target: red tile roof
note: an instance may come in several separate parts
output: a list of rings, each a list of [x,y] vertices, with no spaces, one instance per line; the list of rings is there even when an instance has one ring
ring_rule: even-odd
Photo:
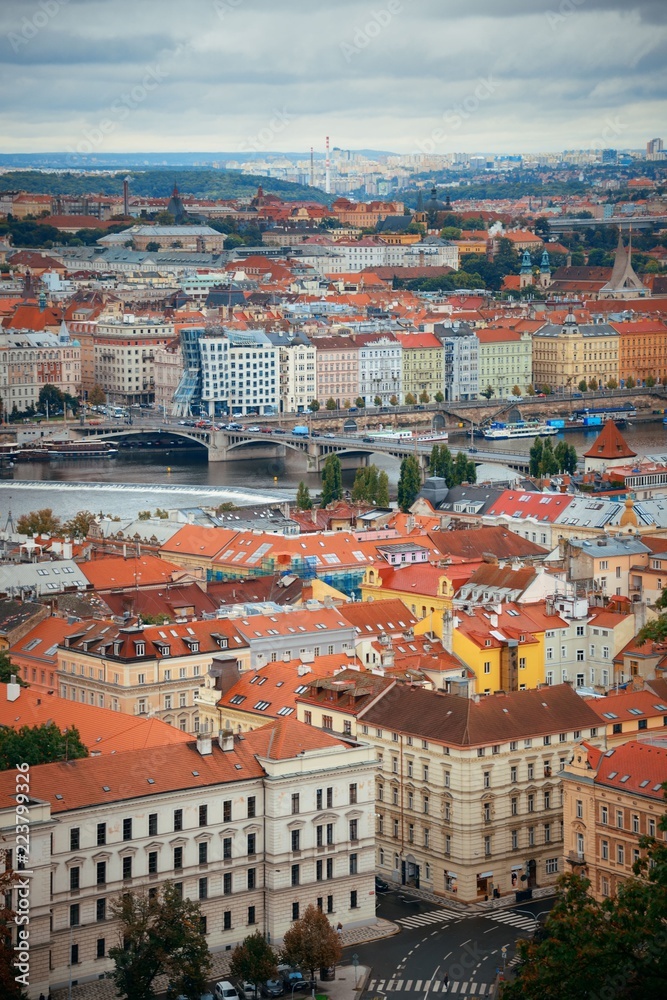
[[[584,458],[593,458],[607,460],[612,459],[636,457],[637,453],[631,449],[621,434],[613,420],[608,419],[592,446],[584,454]]]
[[[544,548],[526,539],[502,526],[484,526],[466,530],[446,531],[429,531],[429,536],[436,544],[443,554],[469,559],[481,559],[489,553],[501,558],[532,558],[545,556],[546,552]]]
[[[530,518],[546,523],[553,523],[570,506],[574,496],[560,493],[541,493],[513,490],[505,490],[485,513],[487,517],[509,516],[514,520],[523,520]]]
[[[347,604],[341,611],[343,618],[354,626],[360,636],[376,636],[383,633],[392,634],[402,634],[408,629],[413,628],[417,621],[407,609],[404,603],[399,599],[389,599],[370,602],[359,602]]]
[[[132,556],[128,558],[112,556],[106,556],[82,563],[78,566],[96,590],[101,591],[163,585],[171,581],[174,573],[182,573],[182,567],[153,555],[143,555],[139,557]]]
[[[314,678],[329,676],[352,665],[362,666],[355,656],[341,653],[315,657],[306,664],[300,659],[272,662],[258,669],[242,673],[237,682],[219,698],[218,707],[235,709],[241,712],[253,714],[264,720],[295,714],[297,698]]]
[[[667,781],[667,749],[640,742],[630,741],[606,752],[600,761],[598,772],[595,778],[595,784],[632,794],[660,801],[664,800],[663,784]]]

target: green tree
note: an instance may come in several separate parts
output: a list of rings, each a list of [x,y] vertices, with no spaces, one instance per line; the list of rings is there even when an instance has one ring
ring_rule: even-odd
[[[397,494],[399,509],[404,512],[407,512],[415,501],[421,489],[421,473],[418,461],[414,456],[410,455],[404,458],[401,463]]]
[[[342,408],[345,409],[349,409],[351,405],[350,401],[346,398],[343,402]]]
[[[95,384],[89,392],[88,395],[88,403],[92,406],[98,406],[106,403],[106,395],[100,384]]]
[[[615,378],[611,377],[607,382],[607,388],[611,390],[614,390],[618,388],[618,382]]]
[[[558,465],[550,438],[546,438],[543,445],[540,469],[540,476],[547,477],[558,472]]]
[[[109,950],[109,957],[116,963],[111,975],[120,996],[129,1000],[153,1000],[155,979],[162,974],[168,976],[169,990],[173,995],[182,994],[194,1000],[205,990],[211,961],[198,903],[182,896],[170,882],[159,888],[153,899],[146,893],[127,891],[111,903],[111,914],[119,923],[119,944]]]
[[[327,457],[324,464],[322,476],[321,507],[326,507],[331,503],[341,499],[343,494],[342,473],[342,469],[340,460],[338,456],[334,454]]]
[[[489,401],[495,393],[495,391],[491,385],[488,385],[487,387],[479,392],[479,395],[484,397]]]
[[[49,383],[41,387],[38,398],[38,407],[41,412],[46,413],[48,408],[49,413],[52,414],[58,409],[62,408],[64,397],[63,393],[55,384]]]
[[[319,411],[320,407],[320,402],[316,399],[312,399],[308,405],[308,407],[311,412],[315,412]]]
[[[83,539],[87,537],[90,530],[91,525],[96,522],[96,517],[91,511],[81,511],[62,525],[62,532],[73,538]]]
[[[18,518],[16,528],[18,533],[27,535],[42,534],[49,534],[54,535],[59,533],[61,529],[61,522],[59,518],[53,514],[52,508],[46,508],[31,512]]]
[[[355,405],[360,409],[365,408],[366,403],[364,397],[360,396],[358,396],[355,401]]]
[[[382,397],[378,395],[377,394],[374,398],[374,404],[377,408],[378,407],[382,405]]]
[[[554,450],[554,456],[557,466],[556,472],[573,474],[577,468],[577,456],[575,447],[568,444],[564,441],[559,441]]]
[[[10,653],[5,649],[0,652],[0,682],[6,684],[10,682],[12,676],[16,677],[16,682],[25,687],[29,686],[24,682],[20,676],[20,670],[19,666],[13,664],[11,658]]]
[[[305,511],[312,509],[313,505],[313,502],[310,495],[308,487],[303,481],[300,481],[297,491],[296,498],[296,505],[298,510]]]
[[[378,507],[385,508],[389,508],[390,504],[389,487],[388,476],[386,470],[381,470],[378,475],[378,488],[375,502]]]
[[[625,385],[628,389],[632,389],[636,386],[636,382],[635,379],[631,376],[630,376],[626,379],[625,384]]]
[[[588,384],[585,379],[582,379],[578,384],[578,390],[583,393],[587,392],[588,388]]]
[[[470,484],[476,484],[476,466],[474,460],[468,460],[467,465],[465,482],[466,481]]]
[[[526,389],[526,394],[531,397],[535,395],[535,389],[533,385],[529,384]]]
[[[537,478],[541,472],[541,468],[543,449],[543,443],[541,437],[536,437],[530,449],[529,456],[529,467],[530,475]]]
[[[412,393],[407,393],[405,397],[405,405],[415,405],[417,401],[415,397]]]
[[[316,970],[338,964],[342,955],[342,950],[339,936],[325,914],[310,904],[301,919],[295,921],[284,934],[282,954],[286,962],[304,968],[310,972],[311,979],[315,978]]]
[[[454,470],[455,484],[458,485],[466,481],[467,481],[468,465],[468,459],[466,453],[459,450],[454,461]]]
[[[80,758],[88,756],[88,748],[82,743],[78,730],[74,726],[62,732],[55,723],[51,722],[32,727],[26,725],[16,730],[8,727],[0,729],[0,770],[9,770],[21,762],[33,765]]]
[[[259,930],[248,936],[238,945],[234,949],[231,956],[230,967],[231,974],[241,981],[246,981],[255,985],[257,997],[260,995],[260,984],[277,976],[277,964],[275,952]]]
[[[645,380],[646,384],[647,387],[652,388],[656,385],[656,380],[654,376],[653,375],[649,375]]]
[[[444,401],[444,394],[439,390],[435,393],[434,397],[434,401],[438,403],[443,403]]]
[[[427,404],[430,400],[430,394],[424,389],[419,396],[419,402],[423,404]]]
[[[327,410],[332,411],[337,409],[337,405],[335,400],[331,396],[326,402],[325,406]]]
[[[146,251],[149,253],[156,253],[160,250],[161,246],[160,242],[153,241],[149,241],[146,247]],[[225,242],[225,248],[226,246],[226,241]]]
[[[163,613],[151,614],[143,613],[139,615],[140,622],[145,625],[162,625],[170,622],[170,618],[168,614]]]

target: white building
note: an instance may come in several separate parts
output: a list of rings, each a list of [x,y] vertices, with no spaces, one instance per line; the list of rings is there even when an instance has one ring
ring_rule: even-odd
[[[402,346],[392,333],[358,335],[354,339],[358,349],[359,369],[359,395],[365,399],[366,405],[372,405],[376,396],[380,397],[383,405],[387,405],[394,396],[401,402],[402,398]]]
[[[278,411],[279,398],[280,353],[262,330],[256,330],[244,332],[222,330],[218,333],[208,333],[200,340],[203,409],[207,409],[210,415],[229,413],[234,415],[257,414],[272,414]]]
[[[280,371],[280,411],[286,413],[297,413],[306,412],[310,403],[317,398],[316,367],[317,350],[315,344],[310,342],[305,335],[291,331],[285,332],[268,334],[271,343],[279,349]]]
[[[30,931],[30,985],[27,991],[31,999],[68,985],[100,979],[113,967],[107,952],[118,941],[118,926],[111,913],[111,902],[124,890],[146,891],[170,881],[188,898],[199,901],[210,951],[230,950],[256,929],[276,943],[310,903],[320,907],[334,921],[348,927],[375,923],[374,866],[375,754],[369,745],[347,742],[288,718],[242,735],[223,732],[217,741],[203,736],[194,742],[30,767]],[[15,848],[17,774],[13,771],[0,774],[3,804],[0,810],[0,845]]]
[[[444,382],[443,391],[446,401],[470,401],[478,398],[479,384],[478,378],[479,366],[479,341],[476,335],[468,328],[458,330],[453,328],[449,330],[439,327],[437,332],[444,349]]]

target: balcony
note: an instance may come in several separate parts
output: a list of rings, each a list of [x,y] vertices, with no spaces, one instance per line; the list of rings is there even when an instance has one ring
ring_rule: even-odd
[[[585,852],[570,850],[567,855],[565,860],[573,866],[585,866],[587,863],[585,857]]]

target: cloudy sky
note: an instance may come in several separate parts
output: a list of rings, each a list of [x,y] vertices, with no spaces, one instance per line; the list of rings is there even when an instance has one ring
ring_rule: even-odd
[[[637,147],[667,131],[667,0],[301,0],[0,0],[0,41],[3,100],[0,110],[0,152],[75,151],[84,152],[298,150],[323,147],[325,133],[339,147],[446,153],[458,151],[510,152],[592,147]]]

